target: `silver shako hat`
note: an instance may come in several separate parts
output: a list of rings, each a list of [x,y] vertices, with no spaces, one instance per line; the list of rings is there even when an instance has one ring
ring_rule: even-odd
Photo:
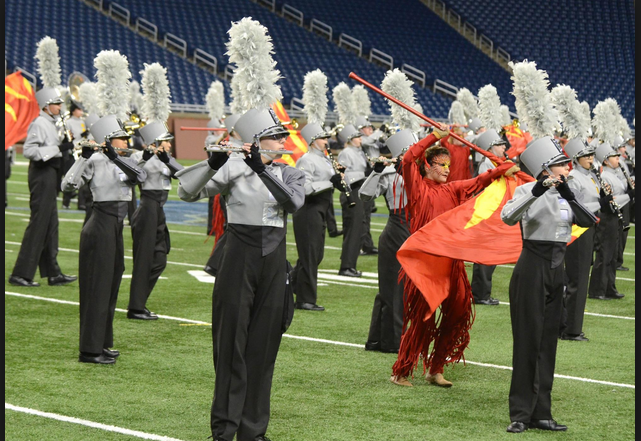
[[[598,146],[595,152],[595,158],[599,163],[603,163],[607,158],[614,156],[620,156],[620,153],[614,149],[613,149],[611,144],[607,142],[604,142]]]
[[[525,150],[520,156],[520,160],[532,174],[536,179],[545,170],[552,166],[566,163],[571,160],[564,153],[558,142],[551,137],[543,137],[529,143]]]
[[[289,131],[283,127],[280,121],[272,109],[262,110],[254,109],[250,109],[238,119],[234,126],[234,130],[240,135],[243,142],[248,143],[255,143],[259,146],[260,139],[268,136],[281,135],[289,135]]]
[[[358,116],[356,119],[355,124],[356,128],[360,130],[361,129],[367,127],[373,127],[372,123],[369,120],[367,116]]]
[[[343,127],[343,129],[338,132],[337,137],[339,141],[343,144],[347,143],[354,138],[362,136],[358,129],[352,124],[348,124]]]
[[[93,124],[99,120],[100,118],[97,114],[93,113],[92,113],[88,115],[87,116],[84,121],[86,129],[90,130]]]
[[[475,134],[482,126],[483,128],[483,124],[480,118],[474,117],[476,118],[471,118],[468,122],[468,129],[469,131],[473,131]]]
[[[595,152],[595,148],[591,146],[585,141],[579,138],[573,138],[565,145],[564,149],[566,153],[570,158],[574,160],[584,156],[593,155]]]
[[[486,131],[480,134],[475,138],[474,143],[479,147],[487,151],[492,147],[496,145],[506,145],[507,143],[499,134],[495,129],[487,129]],[[485,157],[481,154],[475,151],[475,158],[477,162],[481,162]]]
[[[326,132],[320,124],[316,123],[309,123],[301,129],[301,134],[309,146],[314,142],[314,141],[318,139],[329,138],[332,136],[331,133]]]
[[[42,109],[50,104],[63,104],[64,100],[61,95],[59,91],[55,88],[51,87],[46,87],[39,90],[35,95],[39,108]]]
[[[163,141],[169,141],[174,139],[174,136],[169,132],[166,124],[162,122],[153,122],[138,129],[141,136],[145,145],[156,144]]]
[[[91,134],[96,142],[100,145],[108,139],[121,138],[129,139],[130,135],[124,130],[122,123],[115,115],[108,115],[101,118],[93,124],[90,129]]]
[[[232,131],[234,131],[235,124],[236,124],[238,120],[241,116],[241,114],[234,114],[227,116],[223,121],[224,126],[227,130],[227,132],[231,134]]]
[[[398,132],[391,136],[386,140],[385,144],[389,149],[393,157],[397,157],[404,153],[407,149],[418,141],[418,139],[414,132],[410,129],[405,129]]]
[[[617,149],[621,147],[625,147],[626,145],[626,141],[623,136],[619,135],[617,135],[613,140],[613,145],[612,143],[613,148]]]

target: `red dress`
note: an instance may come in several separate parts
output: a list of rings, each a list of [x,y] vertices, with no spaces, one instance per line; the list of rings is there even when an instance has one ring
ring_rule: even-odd
[[[469,331],[474,320],[473,299],[463,260],[453,260],[451,271],[451,287],[448,297],[441,303],[440,314],[431,314],[428,318],[429,308],[424,296],[409,279],[405,278],[404,331],[402,337],[397,360],[393,367],[393,374],[400,377],[409,376],[418,363],[420,357],[423,358],[424,370],[434,374],[443,372],[443,365],[458,362],[463,356],[463,352],[469,343]],[[421,176],[417,162],[423,161],[425,150],[438,140],[434,135],[430,135],[411,147],[405,155],[403,161],[403,174],[408,203],[406,207],[411,220],[409,232],[414,233],[441,214],[460,205],[489,185],[514,164],[505,164],[484,173],[475,178],[441,184]],[[434,237],[434,247],[439,247],[439,237]],[[399,277],[404,277],[404,273],[402,269]],[[431,352],[428,348],[434,342]]]

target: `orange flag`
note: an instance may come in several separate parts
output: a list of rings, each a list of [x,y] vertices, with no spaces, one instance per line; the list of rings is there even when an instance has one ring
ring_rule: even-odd
[[[285,147],[286,149],[294,152],[294,155],[283,155],[282,158],[276,161],[285,163],[294,167],[298,159],[308,151],[308,147],[307,144],[301,135],[299,131],[295,130],[291,124],[286,124],[284,127],[289,130],[290,135],[286,142]],[[271,106],[281,122],[287,122],[291,121],[288,114],[280,102],[277,102]]]
[[[505,152],[509,158],[515,158],[521,154],[525,149],[528,143],[534,140],[529,132],[524,132],[519,128],[514,125],[510,125],[505,127],[506,132],[506,136],[509,140],[511,147]]]
[[[39,114],[39,110],[34,91],[30,83],[22,76],[20,72],[15,72],[5,78],[5,150],[26,137],[28,128],[30,124]]]

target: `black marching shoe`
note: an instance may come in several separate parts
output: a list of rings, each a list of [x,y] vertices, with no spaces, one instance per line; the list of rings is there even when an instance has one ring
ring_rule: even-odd
[[[615,292],[614,294],[606,296],[606,298],[611,299],[621,299],[625,297],[625,295],[618,292]]]
[[[529,428],[533,428],[542,430],[557,431],[567,431],[568,427],[564,425],[558,424],[555,420],[552,419],[548,420],[532,420],[529,425]]]
[[[528,426],[524,423],[522,422],[517,421],[513,422],[508,426],[506,431],[512,433],[521,433],[527,430]]]
[[[256,440],[253,441],[271,441],[270,439],[264,436],[260,436],[254,439]]]
[[[216,271],[211,266],[207,265],[203,268],[203,271],[212,276],[216,277]]]
[[[119,357],[120,353],[118,350],[111,350],[107,348],[103,348],[102,354],[107,357],[114,358],[114,359],[118,357]]]
[[[68,276],[61,273],[57,276],[52,277],[48,277],[48,284],[51,286],[59,286],[68,284],[73,282],[77,280],[77,276]]]
[[[621,266],[615,269],[618,271],[629,271],[629,268],[627,267]]]
[[[127,314],[127,318],[129,319],[148,320],[157,320],[158,316],[154,313],[145,308],[144,310],[128,310]]]
[[[589,299],[600,300],[609,300],[613,298],[611,297],[607,297],[603,295],[599,295],[601,296],[588,296]]]
[[[376,341],[367,341],[365,345],[365,350],[368,351],[381,351],[381,349],[380,342]]]
[[[294,306],[296,308],[294,309],[313,311],[323,311],[326,309],[325,308],[319,305],[312,303],[300,302],[296,302]]]
[[[23,278],[23,277],[11,275],[9,279],[9,283],[12,285],[16,286],[29,287],[38,287],[41,285],[40,284],[31,280]]]
[[[373,248],[369,250],[361,250],[360,254],[361,256],[372,255],[378,255],[378,250],[377,248]]]
[[[561,340],[572,341],[589,341],[589,339],[585,336],[583,332],[577,335],[562,333],[560,337]]]
[[[83,363],[106,364],[113,364],[116,362],[115,358],[105,356],[104,353],[99,354],[99,355],[83,353],[81,352],[79,356],[78,361]]]
[[[334,238],[343,235],[343,230],[335,230],[337,231],[332,231],[328,233],[329,237]]]
[[[485,299],[474,300],[475,304],[480,305],[499,305],[499,300],[495,298],[489,297],[491,298]]]
[[[352,277],[361,277],[362,273],[354,268],[344,268],[339,270],[338,275]]]

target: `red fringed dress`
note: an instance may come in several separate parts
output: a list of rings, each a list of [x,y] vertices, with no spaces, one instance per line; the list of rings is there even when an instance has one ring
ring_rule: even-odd
[[[409,377],[421,358],[423,359],[424,372],[428,371],[433,374],[442,373],[444,365],[458,362],[463,356],[463,352],[469,343],[469,331],[474,320],[473,298],[463,261],[453,259],[451,271],[451,287],[448,297],[440,304],[440,314],[430,314],[428,305],[425,298],[430,293],[421,293],[401,269],[400,277],[405,279],[404,302],[404,331],[402,337],[397,360],[393,367],[393,374],[400,377]],[[417,159],[423,161],[425,150],[437,141],[436,136],[430,135],[411,147],[405,155],[403,161],[403,175],[408,202],[407,209],[411,220],[409,232],[414,233],[441,214],[458,206],[486,187],[495,179],[502,175],[510,165],[502,166],[471,179],[441,184],[421,176]],[[439,237],[434,237],[433,245],[436,250],[439,246]]]

